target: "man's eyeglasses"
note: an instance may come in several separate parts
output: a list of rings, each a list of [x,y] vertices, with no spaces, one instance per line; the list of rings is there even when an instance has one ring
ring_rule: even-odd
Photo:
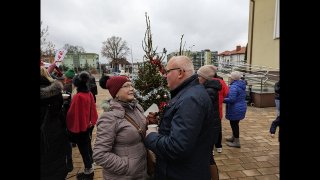
[[[128,84],[123,86],[120,88],[124,88],[129,89],[130,87],[134,88],[132,84]]]
[[[166,70],[165,69],[165,74],[168,74],[170,71],[175,70],[181,70],[181,68],[174,68]]]

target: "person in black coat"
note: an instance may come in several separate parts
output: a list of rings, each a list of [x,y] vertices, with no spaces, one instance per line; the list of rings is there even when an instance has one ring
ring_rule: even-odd
[[[94,99],[95,104],[96,102],[96,96],[98,93],[96,82],[95,78],[90,72],[89,75],[90,73],[89,85],[90,91],[93,95]]]
[[[40,133],[40,180],[64,180],[67,174],[66,159],[66,145],[67,140],[65,128],[65,124],[62,117],[61,109],[63,102],[63,100],[61,92],[63,87],[61,83],[52,79],[47,71],[44,67],[40,67]]]
[[[206,89],[206,90],[210,97],[211,101],[213,105],[212,119],[214,122],[214,132],[213,130],[214,136],[212,148],[212,154],[210,157],[210,163],[211,179],[214,180],[218,180],[219,178],[218,168],[215,162],[214,158],[214,154],[213,152],[214,146],[218,141],[218,137],[222,127],[221,126],[221,122],[219,108],[219,92],[222,88],[222,86],[219,80],[214,80],[213,77],[215,77],[216,71],[216,67],[212,65],[205,65],[201,67],[200,67],[198,71],[197,72],[200,85],[201,84],[203,84]]]

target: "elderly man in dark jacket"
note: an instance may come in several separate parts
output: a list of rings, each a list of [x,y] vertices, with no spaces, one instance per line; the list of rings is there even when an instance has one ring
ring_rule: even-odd
[[[147,130],[147,135],[145,141],[146,147],[153,151],[156,155],[156,166],[155,179],[162,180],[167,179],[196,180],[210,180],[209,159],[212,152],[213,132],[213,123],[211,114],[213,110],[213,106],[211,102],[208,94],[203,86],[199,84],[196,73],[194,75],[194,68],[191,60],[185,56],[174,56],[169,61],[166,68],[166,76],[172,99],[168,103],[165,109],[164,116],[160,122],[159,131],[158,133],[151,130]]]

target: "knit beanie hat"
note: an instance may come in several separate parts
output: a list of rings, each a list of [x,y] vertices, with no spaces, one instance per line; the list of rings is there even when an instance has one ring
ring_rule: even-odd
[[[209,80],[213,78],[217,70],[217,68],[215,66],[211,65],[205,65],[201,67],[200,67],[197,72],[198,75],[206,79],[207,80]]]
[[[77,87],[77,91],[80,92],[89,92],[89,84],[90,76],[88,72],[84,71],[81,72],[77,75],[74,76],[73,81],[72,83]]]
[[[109,78],[106,83],[106,89],[110,90],[109,91],[109,92],[114,99],[116,95],[124,83],[129,82],[130,82],[130,78],[129,80],[126,76],[113,76]]]
[[[75,74],[74,70],[70,69],[69,70],[65,72],[65,76],[70,79],[72,79],[75,75]]]

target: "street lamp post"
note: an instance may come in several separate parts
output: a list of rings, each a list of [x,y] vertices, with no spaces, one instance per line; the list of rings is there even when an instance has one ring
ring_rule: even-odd
[[[191,52],[192,52],[192,48],[196,45],[193,45],[189,47]]]

